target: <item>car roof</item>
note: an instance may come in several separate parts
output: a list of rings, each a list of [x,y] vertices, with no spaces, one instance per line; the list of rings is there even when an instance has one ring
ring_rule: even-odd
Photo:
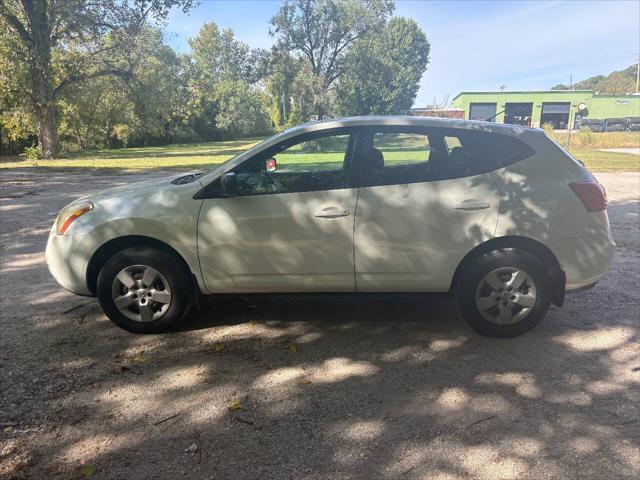
[[[282,132],[282,137],[294,136],[303,133],[337,128],[367,126],[418,126],[480,130],[506,134],[517,134],[523,131],[539,131],[540,129],[515,125],[501,124],[483,121],[455,119],[451,118],[392,115],[388,116],[359,116],[328,119],[320,121],[310,122],[287,129]]]

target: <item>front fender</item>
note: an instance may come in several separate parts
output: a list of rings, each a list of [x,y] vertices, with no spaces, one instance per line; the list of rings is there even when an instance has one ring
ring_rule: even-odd
[[[165,243],[175,250],[185,261],[193,273],[199,272],[199,268],[197,252],[196,232],[197,220],[193,218],[191,222],[181,217],[179,224],[174,223],[170,225],[166,223],[145,218],[133,218],[116,219],[99,225],[90,232],[88,236],[92,239],[91,244],[94,248],[92,255],[103,245],[118,238],[131,236],[140,237],[145,237]]]

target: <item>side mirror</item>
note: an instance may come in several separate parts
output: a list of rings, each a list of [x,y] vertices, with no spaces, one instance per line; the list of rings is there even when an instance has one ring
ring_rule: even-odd
[[[223,193],[228,196],[232,196],[237,194],[237,181],[236,174],[232,172],[226,173],[221,177],[221,184]]]
[[[270,158],[265,161],[265,168],[267,172],[272,172],[277,170],[277,162],[275,158]]]

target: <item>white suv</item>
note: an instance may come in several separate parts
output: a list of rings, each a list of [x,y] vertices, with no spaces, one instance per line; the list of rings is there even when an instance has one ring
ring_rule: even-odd
[[[543,318],[551,302],[562,306],[565,292],[588,288],[607,274],[615,248],[609,227],[604,189],[585,168],[539,129],[466,121],[409,117],[363,117],[327,121],[299,126],[275,136],[210,171],[116,188],[73,202],[60,213],[50,233],[46,255],[50,271],[61,285],[77,294],[97,296],[105,313],[114,323],[131,332],[159,332],[180,323],[200,294],[294,292],[449,292],[455,297],[462,316],[481,334],[509,337],[528,331]]]

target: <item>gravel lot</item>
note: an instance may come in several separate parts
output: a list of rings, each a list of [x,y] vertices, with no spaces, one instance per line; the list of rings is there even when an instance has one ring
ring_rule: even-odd
[[[74,296],[61,289],[50,276],[43,261],[46,238],[55,215],[72,197],[160,174],[48,173],[29,170],[0,172],[0,477],[22,478],[359,479],[554,479],[637,478],[640,474],[640,352],[639,348],[640,280],[640,174],[634,173],[597,174],[609,191],[611,219],[619,249],[611,275],[592,290],[569,296],[563,310],[553,307],[544,322],[531,333],[512,340],[486,339],[473,334],[449,303],[416,296],[321,296],[217,298],[209,302],[205,311],[189,318],[182,331],[168,335],[135,336],[115,328],[100,312],[96,300]]]

